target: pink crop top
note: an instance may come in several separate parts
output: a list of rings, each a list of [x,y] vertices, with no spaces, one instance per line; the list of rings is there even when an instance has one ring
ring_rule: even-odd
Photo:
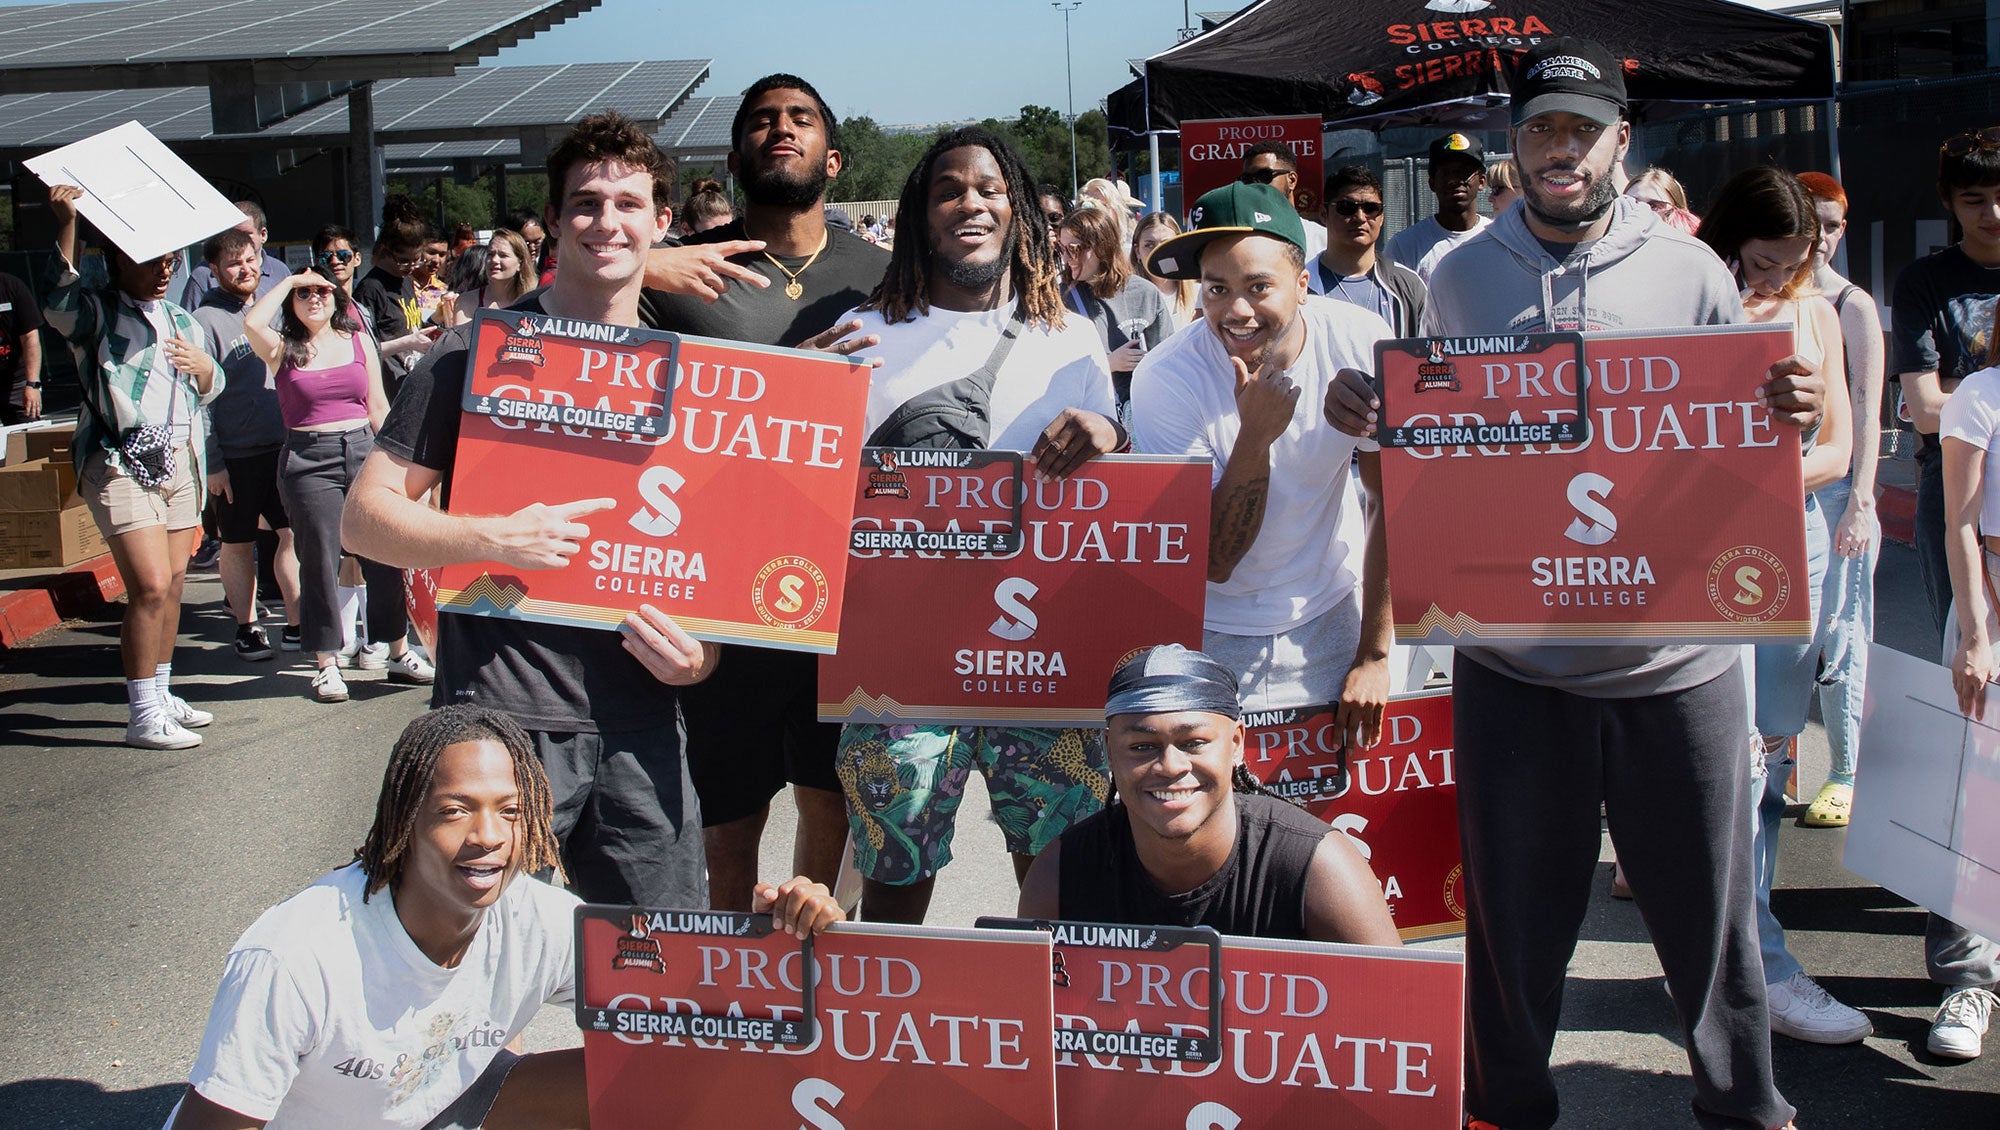
[[[275,382],[282,415],[287,429],[303,429],[334,422],[367,419],[369,383],[366,366],[359,351],[365,347],[351,334],[348,341],[356,353],[348,363],[327,368],[302,370],[285,361],[276,373]]]

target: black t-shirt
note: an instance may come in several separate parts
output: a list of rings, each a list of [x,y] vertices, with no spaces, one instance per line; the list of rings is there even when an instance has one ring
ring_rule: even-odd
[[[1986,366],[1986,352],[1993,328],[1995,302],[2000,299],[2000,268],[1982,267],[1955,245],[1910,263],[1898,276],[1893,293],[1891,376],[1936,370],[1943,382],[1955,381]]]
[[[699,298],[648,290],[642,293],[640,315],[647,326],[676,333],[790,348],[836,325],[841,315],[861,304],[881,281],[890,259],[889,253],[850,232],[829,225],[825,250],[802,271],[811,256],[777,256],[786,269],[795,273],[803,292],[796,301],[784,291],[791,279],[759,251],[731,257],[730,262],[752,268],[773,281],[765,289],[734,282],[712,305]],[[694,245],[746,239],[740,220],[690,236],[684,243]]]
[[[369,325],[377,340],[383,342],[406,336],[412,330],[403,301],[415,298],[415,285],[409,278],[400,278],[377,266],[372,268],[356,283],[353,292],[354,301],[368,311]],[[400,357],[384,358],[387,366],[384,376],[394,387],[410,369],[410,362]],[[392,387],[388,390],[393,397],[397,389]]]
[[[4,392],[13,406],[19,407],[24,404],[26,375],[23,371],[23,340],[43,324],[40,308],[33,292],[24,281],[10,274],[0,273],[0,392]]]
[[[1127,807],[1119,802],[1066,830],[1061,836],[1059,916],[1066,919],[1136,925],[1207,926],[1229,935],[1278,939],[1307,940],[1304,911],[1308,872],[1315,851],[1332,828],[1290,803],[1264,794],[1236,794],[1238,819],[1237,840],[1229,860],[1213,878],[1185,894],[1164,894],[1153,882],[1135,852]]]
[[[551,732],[621,732],[670,725],[678,718],[676,689],[661,683],[622,647],[622,632],[445,613],[440,616],[440,642],[433,704],[469,703],[507,711],[526,729]],[[461,417],[461,402],[467,372],[469,329],[459,328],[446,333],[405,381],[375,442],[377,447],[444,475],[443,494],[448,501]],[[545,313],[533,294],[514,308]]]

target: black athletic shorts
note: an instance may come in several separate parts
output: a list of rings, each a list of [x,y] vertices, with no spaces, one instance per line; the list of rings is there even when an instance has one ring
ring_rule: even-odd
[[[281,448],[268,453],[236,458],[223,458],[223,464],[228,473],[233,500],[218,496],[212,496],[219,537],[224,544],[242,544],[255,542],[261,517],[275,531],[289,528],[289,521],[278,493],[278,466]]]
[[[757,814],[787,782],[832,792],[842,791],[835,767],[841,726],[817,719],[817,655],[729,644],[709,680],[680,690],[690,772],[700,802],[704,827],[724,824]]]

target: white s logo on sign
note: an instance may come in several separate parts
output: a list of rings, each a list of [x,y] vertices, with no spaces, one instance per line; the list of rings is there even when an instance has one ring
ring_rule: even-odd
[[[1564,536],[1583,545],[1600,546],[1612,540],[1617,530],[1617,518],[1602,500],[1614,489],[1613,481],[1594,473],[1581,473],[1572,479],[1567,489],[1567,501],[1582,517],[1574,519],[1566,530]]]
[[[1236,1130],[1242,1123],[1242,1116],[1220,1103],[1206,1100],[1190,1110],[1184,1124],[1185,1130]]]
[[[1028,639],[1038,628],[1038,618],[1027,602],[1039,592],[1037,586],[1024,578],[1012,577],[1005,579],[996,586],[993,599],[1002,613],[988,629],[991,634],[1004,640],[1017,641]]]
[[[1342,813],[1330,822],[1330,826],[1347,837],[1364,860],[1372,860],[1372,850],[1369,844],[1361,838],[1368,825],[1368,818],[1354,813]]]
[[[655,465],[646,469],[639,478],[637,488],[642,497],[654,510],[649,510],[643,506],[629,517],[629,524],[643,534],[654,537],[666,537],[676,532],[681,519],[681,512],[671,493],[684,485],[685,479],[670,466]]]
[[[833,1115],[832,1110],[844,1097],[844,1092],[830,1081],[816,1078],[805,1078],[793,1088],[791,1099],[796,1113],[804,1117],[808,1125],[801,1125],[797,1130],[845,1130],[844,1124]]]

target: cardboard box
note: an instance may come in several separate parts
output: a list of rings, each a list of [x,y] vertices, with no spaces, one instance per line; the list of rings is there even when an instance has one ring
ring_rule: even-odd
[[[53,511],[82,505],[82,499],[77,495],[74,468],[67,460],[57,461],[42,459],[17,465],[11,464],[0,468],[0,512]]]
[[[107,552],[107,546],[88,508],[83,505],[60,510],[0,512],[0,568],[63,569]]]
[[[45,459],[55,462],[71,462],[70,451],[74,435],[74,425],[66,424],[60,426],[24,428],[9,431],[7,435],[5,464],[9,466],[30,461]]]

